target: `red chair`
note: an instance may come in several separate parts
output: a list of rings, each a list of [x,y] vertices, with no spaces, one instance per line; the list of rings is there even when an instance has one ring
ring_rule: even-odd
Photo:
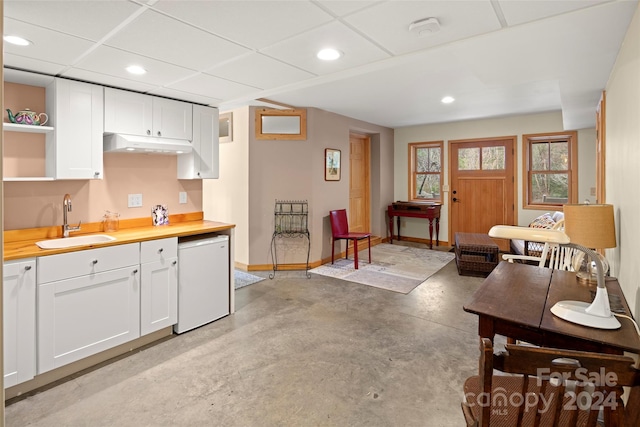
[[[346,254],[345,259],[348,259],[348,248],[349,240],[353,240],[355,253],[354,258],[354,263],[355,269],[358,269],[358,241],[366,238],[368,239],[369,259],[369,263],[371,263],[371,247],[370,240],[371,234],[367,233],[349,232],[347,214],[345,209],[335,210],[330,211],[330,219],[332,231],[332,265],[334,262],[334,256],[335,240],[347,240]]]

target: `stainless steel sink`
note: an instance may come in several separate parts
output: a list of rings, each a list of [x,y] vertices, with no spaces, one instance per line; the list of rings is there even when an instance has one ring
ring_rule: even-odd
[[[94,235],[89,235],[72,237],[51,239],[36,242],[37,246],[43,249],[56,249],[67,248],[77,246],[82,246],[108,242],[116,239],[111,236],[103,234],[96,234]]]

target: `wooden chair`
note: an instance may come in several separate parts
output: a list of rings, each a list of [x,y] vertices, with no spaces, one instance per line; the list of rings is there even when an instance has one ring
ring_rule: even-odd
[[[492,342],[484,337],[480,345],[479,375],[468,378],[464,384],[464,399],[462,409],[468,427],[537,426],[597,426],[600,413],[606,427],[615,426],[625,427],[640,426],[640,373],[632,358],[623,356],[506,344],[506,352],[493,354]],[[622,397],[623,386],[631,387],[628,400],[625,407]],[[494,373],[495,369],[511,375],[502,375]]]
[[[545,243],[539,256],[514,254],[503,254],[502,259],[510,262],[519,261],[529,263],[536,263],[540,267],[546,267],[559,270],[574,271],[578,271],[586,253],[575,248],[561,247],[556,244]],[[559,220],[552,228],[560,231],[564,229],[564,220]]]
[[[347,214],[345,209],[344,209],[330,211],[330,220],[332,232],[332,251],[331,262],[334,263],[334,256],[335,240],[347,240],[346,254],[344,258],[348,259],[348,251],[349,241],[353,241],[354,245],[354,263],[355,269],[358,269],[358,241],[366,238],[368,242],[369,263],[371,263],[371,245],[370,240],[371,234],[369,233],[349,232]]]

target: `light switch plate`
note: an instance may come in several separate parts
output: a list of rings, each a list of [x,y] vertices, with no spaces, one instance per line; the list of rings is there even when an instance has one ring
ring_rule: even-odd
[[[128,206],[129,208],[136,207],[142,207],[143,205],[142,198],[142,194],[129,194],[128,197]]]
[[[179,192],[179,203],[182,204],[186,204],[187,202],[187,193],[185,192]]]

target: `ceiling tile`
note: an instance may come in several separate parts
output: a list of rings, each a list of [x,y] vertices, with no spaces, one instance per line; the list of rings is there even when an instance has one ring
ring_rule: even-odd
[[[14,19],[51,29],[64,33],[96,41],[101,39],[124,20],[141,9],[141,6],[131,2],[123,1],[58,1],[4,0],[4,17],[9,16]]]
[[[177,90],[169,88],[157,88],[147,92],[148,94],[167,97],[171,98],[205,105],[216,106],[220,104],[221,100],[214,97],[202,95],[198,93],[191,93]]]
[[[371,6],[379,2],[379,0],[360,0],[356,1],[350,0],[342,1],[344,0],[318,0],[317,3],[328,10],[335,15],[341,17]]]
[[[46,29],[5,17],[4,22],[4,34],[19,35],[26,38],[32,42],[32,45],[22,47],[4,43],[4,53],[19,55],[26,58],[32,58],[52,63],[65,64],[71,64],[87,50],[95,44],[93,42],[58,32]],[[5,61],[5,65],[14,66],[9,61]]]
[[[66,67],[66,65],[59,64],[21,56],[5,52],[3,59],[6,67],[12,67],[24,70],[37,70],[38,72],[53,75],[60,74]]]
[[[71,68],[63,73],[61,77],[70,78],[94,83],[98,83],[102,85],[142,92],[146,92],[157,87],[156,86],[142,82],[114,76],[97,72],[74,68]]]
[[[252,53],[206,71],[206,74],[208,74],[262,89],[269,89],[280,86],[293,83],[313,77],[314,75],[258,53]]]
[[[179,65],[183,67],[200,71],[250,51],[245,48],[173,19],[152,10],[148,10],[131,22],[114,36],[105,42],[105,44],[148,57]],[[152,33],[154,37],[147,37]]]
[[[345,21],[363,33],[369,38],[395,55],[399,55],[418,50],[432,47],[501,29],[500,23],[489,1],[400,1],[398,2],[386,2],[366,9],[346,17]],[[409,26],[412,22],[430,17],[436,17],[440,24],[440,31],[422,36],[409,32]]]
[[[350,68],[372,63],[389,57],[388,54],[340,22],[331,23],[286,40],[262,50],[262,52],[268,55],[301,68],[309,72],[320,75],[341,71]],[[328,47],[332,47],[341,51],[344,55],[336,61],[321,61],[316,57],[317,51]]]
[[[609,2],[609,0],[583,0],[579,1],[571,0],[539,1],[523,1],[499,0],[498,3],[509,26],[511,26],[562,14],[584,8],[603,3]]]
[[[190,93],[199,94],[203,96],[207,96],[218,99],[231,99],[243,96],[252,93],[257,93],[259,90],[255,88],[205,74],[198,74],[170,85],[168,88]]]
[[[164,86],[176,81],[187,77],[195,73],[191,70],[167,63],[110,47],[105,46],[101,46],[97,48],[76,64],[75,68],[95,72],[100,74],[109,75],[127,80],[138,81],[147,84]],[[133,64],[142,66],[147,70],[146,74],[138,76],[129,73],[124,69],[128,66]]]
[[[308,1],[191,1],[161,0],[154,4],[153,8],[195,25],[212,33],[236,42],[253,49],[259,49],[330,21],[332,17],[317,6]]]

